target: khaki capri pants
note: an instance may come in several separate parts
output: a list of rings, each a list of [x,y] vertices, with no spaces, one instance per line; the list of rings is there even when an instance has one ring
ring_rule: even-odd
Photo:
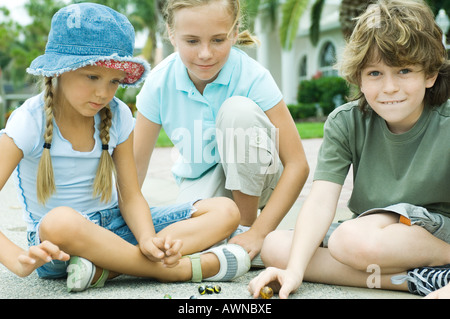
[[[260,197],[259,204],[260,208],[264,207],[272,193],[281,175],[283,168],[278,153],[278,132],[267,116],[255,102],[248,98],[239,96],[234,96],[226,100],[222,105],[217,115],[216,122],[216,138],[221,161],[197,179],[182,179],[179,185],[181,190],[176,202],[185,202],[197,198],[208,198],[222,196],[232,198],[232,191],[236,190],[248,195]]]

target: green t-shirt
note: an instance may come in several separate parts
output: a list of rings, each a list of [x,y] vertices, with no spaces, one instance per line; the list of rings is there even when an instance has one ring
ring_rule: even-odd
[[[424,207],[433,212],[437,212],[450,217],[450,100],[440,106],[432,109],[426,107],[417,123],[408,132],[401,134],[394,134],[390,132],[384,120],[373,111],[364,116],[357,106],[357,102],[348,103],[331,112],[325,124],[323,143],[320,150],[314,180],[325,180],[343,185],[351,164],[353,167],[353,189],[348,205],[349,209],[357,215],[369,209],[380,208],[399,203],[407,203]]]

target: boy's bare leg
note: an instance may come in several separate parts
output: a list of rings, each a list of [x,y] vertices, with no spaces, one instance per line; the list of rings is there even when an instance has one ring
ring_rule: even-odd
[[[326,248],[319,247],[313,256],[306,270],[304,278],[305,281],[338,285],[371,288],[377,288],[397,290],[407,290],[407,284],[397,285],[393,285],[390,280],[392,275],[386,274],[381,274],[381,270],[375,267],[370,267],[364,271],[355,269],[339,262],[330,255],[330,251]],[[288,263],[293,235],[293,231],[285,230],[278,230],[269,234],[266,239],[261,253],[261,257],[266,267],[275,267],[285,269]]]
[[[450,245],[434,236],[424,228],[415,225],[409,226],[398,222],[399,215],[392,213],[378,213],[343,222],[331,235],[328,245],[332,256],[339,261],[355,269],[364,270],[371,264],[376,264],[386,273],[395,273],[418,267],[443,265],[450,263]]]

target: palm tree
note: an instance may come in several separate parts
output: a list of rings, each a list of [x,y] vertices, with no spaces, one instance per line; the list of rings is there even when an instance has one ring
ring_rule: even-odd
[[[280,36],[281,44],[284,49],[290,50],[297,34],[298,27],[300,19],[308,5],[309,0],[287,0],[282,6],[282,19],[280,29]]]
[[[351,34],[354,28],[356,23],[354,19],[356,17],[363,13],[367,8],[371,1],[363,0],[342,0],[340,7],[339,18],[343,35],[347,39]]]
[[[297,33],[300,18],[307,7],[309,0],[285,0],[282,4],[280,0],[241,0],[242,4],[247,20],[247,25],[251,30],[253,27],[255,18],[259,15],[263,15],[267,16],[273,28],[278,27],[278,20],[277,18],[279,8],[281,4],[281,21],[279,31],[281,44],[284,49],[290,50]]]
[[[311,23],[309,35],[311,43],[315,46],[317,45],[320,35],[320,23],[322,11],[324,4],[326,0],[316,0],[316,1],[313,5],[311,11]]]

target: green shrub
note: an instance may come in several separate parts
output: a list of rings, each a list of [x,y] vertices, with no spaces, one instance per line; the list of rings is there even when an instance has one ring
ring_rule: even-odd
[[[316,80],[304,80],[300,82],[298,94],[298,102],[301,103],[310,103],[319,102],[320,98],[320,93],[317,87],[317,85]]]
[[[321,77],[317,79],[307,80],[301,81],[298,92],[298,100],[299,104],[308,103],[319,103],[325,115],[328,115],[336,106],[336,101],[340,100],[343,104],[349,93],[349,88],[346,81],[340,77],[335,76],[331,77]]]
[[[290,112],[294,120],[303,119],[316,116],[317,110],[315,103],[300,103],[298,104],[291,104],[287,105]]]

